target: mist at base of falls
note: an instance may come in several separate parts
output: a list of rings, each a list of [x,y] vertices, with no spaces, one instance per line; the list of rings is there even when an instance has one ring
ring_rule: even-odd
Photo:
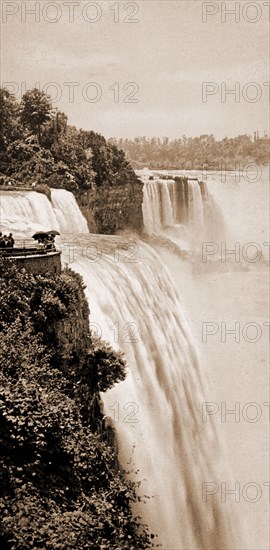
[[[234,491],[239,483],[240,502],[235,502],[236,494],[227,494],[226,501],[232,505],[234,522],[239,528],[235,541],[229,548],[236,549],[251,550],[256,549],[267,550],[269,538],[269,487],[265,484],[269,482],[269,409],[265,404],[269,403],[269,303],[267,299],[269,292],[269,270],[263,263],[243,269],[232,264],[203,264],[197,269],[196,264],[184,261],[168,250],[158,246],[158,253],[169,269],[174,284],[180,295],[183,309],[196,342],[196,347],[203,357],[210,383],[206,393],[206,401],[216,406],[215,413],[212,417],[219,435],[223,443],[223,463],[231,466],[231,472],[216,480],[219,495],[221,499],[221,483],[226,483],[226,489]],[[261,337],[256,343],[249,342],[243,329],[249,323],[256,324],[261,332]],[[216,323],[218,330],[216,334],[208,337],[205,343],[202,339],[202,322]],[[258,499],[254,504],[247,499],[244,488],[253,483],[256,484],[247,497]],[[222,341],[221,326],[224,322],[227,330],[232,332]],[[237,323],[240,323],[240,339],[239,344],[233,332]],[[247,335],[252,339],[256,334],[251,329]],[[239,409],[239,422],[234,412]],[[227,414],[223,411],[233,411]]]

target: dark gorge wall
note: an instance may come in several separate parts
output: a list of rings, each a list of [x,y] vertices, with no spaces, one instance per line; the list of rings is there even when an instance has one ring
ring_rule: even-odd
[[[54,326],[56,338],[55,339],[55,349],[58,359],[58,364],[63,371],[67,371],[71,369],[75,372],[80,371],[88,351],[94,344],[92,341],[89,325],[89,307],[84,293],[81,291],[77,297],[76,307],[70,309],[69,314],[66,318],[56,322]],[[84,410],[89,421],[93,432],[100,435],[101,439],[114,449],[116,454],[114,462],[114,466],[117,470],[120,467],[117,456],[118,449],[117,438],[114,423],[112,419],[104,414],[103,402],[100,396],[100,392],[91,384],[85,384],[80,380],[84,404]],[[93,378],[89,375],[89,382]]]
[[[89,325],[89,306],[83,291],[77,297],[76,307],[70,309],[69,315],[65,318],[55,323],[55,331],[56,335],[55,342],[55,349],[63,369],[65,370],[71,368],[79,371],[87,353],[95,344],[92,340]],[[120,468],[117,457],[118,448],[117,439],[114,423],[112,419],[104,414],[103,402],[98,391],[91,384],[82,384],[82,390],[85,409],[87,415],[92,429],[95,433],[99,434],[103,440],[115,450],[116,454],[114,465],[116,469]],[[89,380],[93,379],[90,375]]]
[[[143,227],[142,205],[143,199],[143,182],[137,182],[139,183],[122,185],[117,187],[100,187],[82,194],[77,194],[76,198],[82,212],[87,220],[90,232],[95,233],[110,234],[118,232],[122,230],[129,229],[137,231],[141,231]]]
[[[55,323],[55,327],[56,337],[55,341],[56,351],[58,352],[60,360],[63,364],[75,362],[79,362],[86,352],[91,343],[91,337],[89,327],[89,308],[84,296],[82,295],[78,297],[77,307],[70,311],[69,316]]]

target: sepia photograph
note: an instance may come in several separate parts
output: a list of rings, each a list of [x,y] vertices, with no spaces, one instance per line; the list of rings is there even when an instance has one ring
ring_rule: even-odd
[[[269,378],[270,322],[269,318],[270,194],[270,2],[263,0],[95,0],[0,0],[0,477],[0,550],[269,550],[270,546],[270,399]]]

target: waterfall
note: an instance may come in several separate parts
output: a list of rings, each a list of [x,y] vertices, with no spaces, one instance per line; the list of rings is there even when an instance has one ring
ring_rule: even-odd
[[[143,196],[143,210],[144,226],[146,234],[151,235],[160,235],[167,236],[176,243],[177,237],[179,245],[182,239],[188,242],[194,248],[200,244],[202,239],[213,240],[213,234],[215,238],[221,234],[224,229],[224,221],[221,211],[207,187],[206,183],[201,183],[196,179],[182,178],[178,178],[170,180],[157,179],[151,180],[144,179]]]
[[[0,193],[0,229],[3,233],[8,232],[13,232],[17,237],[22,236],[30,236],[34,231],[55,229],[61,233],[88,233],[87,223],[78,206],[75,198],[73,194],[65,190],[59,189],[51,189],[51,197],[52,203],[43,193],[20,191],[4,191]]]
[[[77,234],[80,233],[88,233],[88,229],[87,222],[81,212],[79,207],[73,194],[65,190],[59,189],[51,189],[51,196],[52,206],[56,217],[60,227],[60,231],[63,233],[69,233],[73,232]]]
[[[200,187],[197,181],[188,180],[188,221],[191,232],[194,228],[198,232],[204,231],[205,222],[205,218],[203,198]]]
[[[151,500],[135,509],[149,525],[152,532],[159,533],[158,542],[163,544],[165,549],[202,549],[209,550],[234,548],[230,512],[219,500],[210,498],[208,503],[202,502],[202,484],[207,481],[227,479],[226,466],[222,460],[222,448],[214,423],[203,423],[201,416],[202,402],[206,401],[208,388],[207,375],[202,367],[176,291],[164,265],[151,247],[139,241],[136,256],[130,260],[123,243],[117,258],[113,252],[112,237],[102,237],[99,248],[107,251],[99,261],[94,262],[77,252],[73,266],[84,278],[90,303],[92,329],[115,347],[123,350],[129,365],[127,379],[103,396],[107,414],[115,418],[120,447],[120,461],[130,471],[130,456],[134,468],[139,470],[138,479],[143,480],[140,487],[141,493],[149,496]]]
[[[126,380],[103,395],[106,414],[114,418],[118,434],[120,460],[132,479],[140,481],[140,495],[148,495],[150,499],[137,505],[135,510],[149,526],[151,531],[158,534],[158,543],[163,545],[164,550],[214,550],[235,548],[231,514],[229,503],[221,503],[219,497],[202,500],[202,483],[230,479],[223,455],[223,448],[214,421],[202,422],[201,409],[209,394],[207,376],[189,329],[178,294],[166,268],[153,248],[141,241],[128,240],[123,237],[87,235],[87,226],[72,194],[62,190],[52,190],[52,203],[44,195],[33,192],[2,192],[1,197],[1,230],[32,233],[36,229],[54,229],[72,232],[73,242],[78,241],[70,266],[84,277],[91,313],[91,329],[115,347],[123,350],[129,366]],[[202,219],[202,208],[197,205],[207,192],[196,183],[179,186],[172,181],[148,183],[144,189],[144,215],[149,231],[156,231],[175,223],[186,225]],[[101,254],[88,257],[87,250],[91,250],[93,244]],[[63,250],[63,258],[69,263],[68,253]],[[139,469],[137,477],[133,471]]]

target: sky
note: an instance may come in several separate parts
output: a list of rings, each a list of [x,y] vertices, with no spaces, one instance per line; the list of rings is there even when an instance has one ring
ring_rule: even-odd
[[[269,24],[270,4],[265,1],[250,2],[240,1],[238,13],[237,2],[202,2],[198,0],[166,0],[106,1],[67,0],[9,1],[1,0],[1,84],[15,92],[18,98],[27,90],[37,86],[52,96],[54,106],[66,113],[71,124],[83,129],[96,131],[108,137],[165,136],[172,138],[212,134],[218,139],[258,131],[263,135],[265,129],[269,135]],[[225,93],[234,89],[234,94]],[[228,13],[236,9],[236,13]]]

